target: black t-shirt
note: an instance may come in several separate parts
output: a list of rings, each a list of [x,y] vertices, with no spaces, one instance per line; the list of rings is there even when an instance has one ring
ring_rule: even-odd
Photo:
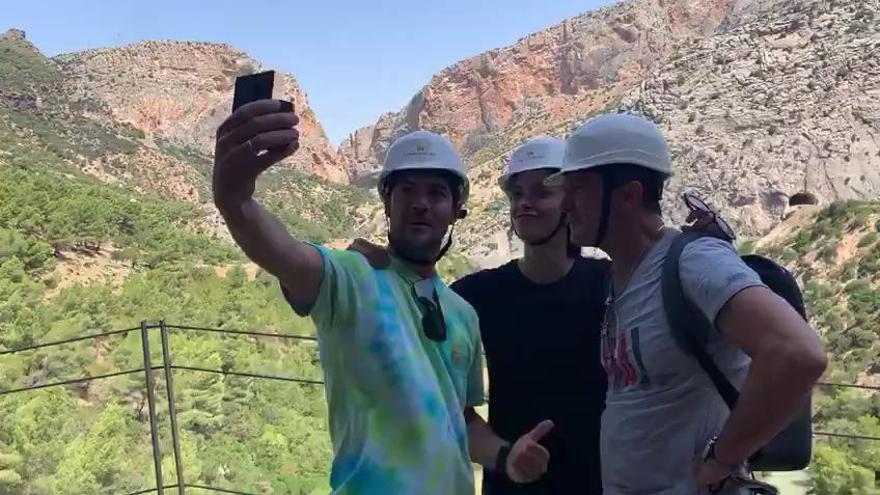
[[[599,433],[601,413],[604,409],[606,378],[600,363],[600,328],[604,309],[603,280],[611,264],[606,261],[578,257],[568,274],[561,280],[548,284],[536,284],[523,276],[515,260],[495,269],[480,271],[455,282],[450,286],[474,307],[478,315],[489,375],[489,424],[498,435],[512,443],[544,419],[552,419],[556,425],[540,443],[549,450],[551,458],[546,476],[535,483],[520,485],[505,481],[488,470],[484,471],[483,491],[484,495],[515,494],[600,494]]]

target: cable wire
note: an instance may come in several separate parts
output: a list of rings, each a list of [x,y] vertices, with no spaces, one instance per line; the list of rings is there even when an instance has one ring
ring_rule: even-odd
[[[252,373],[229,371],[210,369],[190,366],[172,365],[171,369],[192,371],[210,373],[243,377],[267,379],[283,381],[316,385],[324,385],[323,381],[309,379],[260,374]]]
[[[42,389],[52,387],[92,381],[107,378],[144,372],[144,368],[136,369],[93,376],[79,378],[44,384],[36,385],[14,389],[6,390],[0,390],[0,396],[19,392]],[[162,369],[162,367],[153,366],[152,369]]]
[[[140,330],[140,326],[135,328],[131,328],[100,333],[82,336],[56,341],[18,348],[0,351],[0,356],[10,354],[33,350],[46,347],[62,345],[79,341],[104,337]],[[148,328],[153,328],[156,326],[148,325]]]
[[[125,494],[126,495],[141,495],[149,493],[153,493],[158,491],[158,488],[149,488],[151,489],[146,489],[138,491]],[[178,484],[163,486],[163,490],[173,489],[178,487]]]
[[[868,390],[880,391],[880,386],[875,386],[855,384],[838,383],[830,382],[817,382],[816,385],[819,386],[849,388],[863,389]]]
[[[224,329],[204,327],[189,326],[166,324],[165,327],[169,329],[174,329],[219,333],[242,335],[261,336],[286,339],[292,339],[310,341],[317,341],[317,338],[313,336],[299,335],[282,334],[278,333],[260,332],[249,331],[229,329]]]
[[[821,436],[842,438],[863,440],[880,441],[880,437],[869,436],[863,435],[858,435],[838,433],[824,432],[813,432],[813,436]]]
[[[185,484],[184,486],[187,488],[195,488],[222,493],[237,495],[256,495],[251,493],[232,490],[201,485]]]

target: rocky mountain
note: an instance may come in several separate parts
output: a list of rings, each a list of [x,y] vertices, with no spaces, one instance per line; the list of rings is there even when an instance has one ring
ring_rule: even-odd
[[[615,5],[580,16],[526,37],[513,45],[466,59],[438,73],[400,112],[384,114],[375,125],[356,131],[341,146],[338,154],[354,176],[367,183],[393,137],[418,127],[445,133],[461,147],[471,169],[475,192],[470,215],[460,230],[461,248],[483,263],[494,264],[518,252],[517,242],[507,230],[506,201],[494,185],[506,153],[526,138],[541,133],[563,136],[598,112],[634,112],[653,118],[668,136],[678,173],[670,183],[665,208],[672,221],[680,221],[683,211],[677,194],[685,189],[695,190],[711,200],[744,236],[761,236],[780,220],[791,195],[806,189],[824,203],[839,199],[876,197],[880,191],[878,126],[880,71],[875,51],[880,45],[879,0],[797,0],[661,1],[639,0]]]
[[[880,43],[880,1],[842,2],[790,1],[756,5],[730,18],[720,32],[679,48],[640,85],[625,95],[616,109],[641,113],[660,123],[669,137],[679,172],[669,187],[672,199],[684,188],[700,191],[717,205],[747,233],[763,233],[777,223],[791,195],[805,189],[826,203],[836,199],[876,198],[880,193],[880,122],[880,62],[875,55]]]
[[[38,162],[63,163],[97,179],[129,189],[198,205],[203,211],[203,226],[221,237],[227,234],[211,202],[210,187],[214,129],[229,114],[235,76],[264,69],[259,63],[226,45],[180,42],[144,42],[118,48],[99,49],[47,58],[17,30],[11,30],[0,37],[0,158],[28,166]],[[303,92],[291,75],[279,73],[276,82],[276,96],[294,100],[301,118],[301,150],[265,175],[258,185],[263,202],[286,219],[293,230],[307,238],[325,241],[347,237],[357,222],[356,208],[369,196],[365,191],[349,186],[347,173],[338,165],[324,133]]]
[[[779,221],[792,194],[806,189],[824,203],[839,199],[876,197],[880,191],[878,130],[880,74],[874,51],[880,44],[880,0],[632,0],[577,16],[504,47],[471,57],[440,71],[403,109],[382,115],[374,125],[354,131],[334,154],[301,89],[291,75],[279,75],[281,92],[296,102],[302,118],[303,149],[260,183],[267,198],[293,222],[308,223],[326,230],[319,238],[343,241],[354,235],[383,239],[386,226],[377,201],[362,189],[334,184],[350,180],[356,186],[369,186],[389,144],[397,136],[417,127],[445,133],[460,147],[469,165],[473,184],[469,215],[457,229],[457,249],[479,265],[496,264],[518,254],[520,247],[508,228],[506,200],[495,185],[506,154],[526,138],[539,134],[564,136],[588,117],[601,112],[634,112],[653,118],[668,136],[678,172],[669,185],[665,210],[673,223],[682,220],[679,192],[693,189],[712,201],[745,237],[760,237]],[[18,32],[9,32],[0,43],[4,66],[14,68],[0,73],[0,118],[15,128],[20,142],[37,143],[67,157],[92,176],[143,190],[157,190],[190,202],[207,203],[211,131],[228,112],[234,76],[262,69],[259,63],[227,45],[180,42],[151,42],[45,58]],[[206,215],[216,231],[224,231],[209,206]],[[345,228],[329,224],[343,217]]]
[[[527,36],[510,46],[493,50],[468,58],[441,71],[400,111],[383,115],[375,124],[356,131],[340,145],[340,156],[355,176],[367,173],[383,160],[386,148],[395,137],[410,130],[427,129],[445,133],[468,154],[474,153],[495,135],[518,129],[523,133],[602,109],[618,98],[623,91],[640,82],[657,62],[663,60],[678,41],[711,33],[726,16],[729,0],[640,0],[618,4],[568,19],[550,28]]]
[[[26,38],[24,32],[14,29],[0,35],[5,51],[20,58],[11,68],[40,67],[40,77],[33,79],[21,77],[17,85],[8,84],[0,86],[0,93],[19,110],[44,108],[48,97],[74,104],[73,112],[94,119],[111,119],[113,124],[122,124],[143,134],[148,140],[168,142],[209,155],[213,152],[213,134],[217,126],[230,112],[235,76],[266,70],[263,65],[242,52],[224,44],[168,41],[146,41],[119,47],[95,49],[46,58]],[[291,74],[280,72],[276,75],[275,97],[293,100],[301,119],[302,151],[288,160],[292,168],[341,183],[348,183],[348,173],[340,166],[319,121],[309,106],[306,95]],[[24,77],[27,71],[18,71]]]
[[[206,153],[212,153],[214,131],[229,114],[235,77],[266,70],[261,63],[225,44],[167,41],[147,41],[119,47],[98,49],[58,56],[53,59],[62,71],[66,89],[73,98],[90,97],[106,105],[114,118],[152,135],[191,145]],[[301,118],[302,150],[289,160],[296,168],[337,182],[348,182],[347,172],[339,165],[320,123],[310,108],[305,94],[292,75],[278,72],[276,77],[275,96],[293,101]]]

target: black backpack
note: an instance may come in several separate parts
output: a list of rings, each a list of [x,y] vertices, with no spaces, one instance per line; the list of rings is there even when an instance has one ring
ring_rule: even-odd
[[[712,381],[715,387],[729,408],[733,409],[739,397],[739,392],[716,365],[706,349],[709,335],[715,330],[703,313],[687,300],[682,288],[679,269],[680,256],[684,248],[691,242],[711,235],[688,231],[679,235],[673,242],[669,250],[663,267],[662,282],[662,293],[666,317],[677,345],[687,353],[693,356]],[[812,420],[810,399],[804,408],[788,426],[750,459],[750,469],[757,471],[792,471],[804,469],[810,462],[812,450]],[[792,305],[799,314],[806,319],[803,297],[796,281],[790,272],[770,259],[757,255],[746,255],[741,258],[761,279],[769,288]]]

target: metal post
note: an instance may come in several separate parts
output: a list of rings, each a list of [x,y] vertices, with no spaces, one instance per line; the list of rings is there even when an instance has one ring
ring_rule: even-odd
[[[167,393],[169,414],[171,429],[177,480],[177,490],[179,495],[185,495],[185,485],[178,431],[172,376],[172,364],[171,360],[167,330],[164,319],[159,322],[163,357],[163,362]]]
[[[141,334],[144,362],[144,368],[149,412],[150,430],[152,444],[156,483],[158,495],[164,495],[164,486],[162,478],[161,459],[161,454],[159,446],[156,413],[155,409],[154,380],[150,354],[148,327],[145,321],[141,321]]]

